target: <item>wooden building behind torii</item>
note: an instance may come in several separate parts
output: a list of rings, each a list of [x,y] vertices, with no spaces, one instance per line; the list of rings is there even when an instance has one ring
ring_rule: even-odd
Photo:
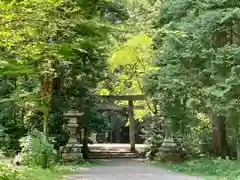
[[[130,128],[129,126],[129,132],[130,138],[129,136],[130,142],[130,148],[132,152],[134,152],[136,151],[135,146],[135,124],[134,113],[134,109],[144,109],[144,106],[134,106],[134,101],[145,100],[145,95],[106,95],[102,95],[98,97],[101,98],[99,99],[110,101],[108,102],[121,101],[128,101],[128,105],[123,107],[117,108],[115,106],[109,107],[111,106],[105,107],[99,107],[100,109],[105,110],[114,110],[112,111],[121,110],[127,110],[128,114]]]

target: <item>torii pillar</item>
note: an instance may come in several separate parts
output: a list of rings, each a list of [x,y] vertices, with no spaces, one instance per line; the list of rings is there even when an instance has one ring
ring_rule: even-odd
[[[135,152],[136,151],[135,146],[135,124],[134,113],[133,104],[133,100],[129,100],[128,103],[128,114],[130,126],[129,128],[129,132],[130,138],[129,136],[130,142],[130,148],[131,152]]]

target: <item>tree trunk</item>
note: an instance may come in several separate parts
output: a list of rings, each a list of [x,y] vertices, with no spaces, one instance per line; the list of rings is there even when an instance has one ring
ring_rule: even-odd
[[[236,145],[237,155],[237,160],[240,161],[240,140],[238,136],[237,139]]]
[[[48,125],[49,111],[45,111],[43,114],[44,118],[43,116],[44,119],[43,124],[43,134],[44,134],[43,138],[44,142],[48,142]],[[44,151],[43,154],[42,159],[43,157],[42,161],[43,159],[43,164],[42,168],[44,168],[44,169],[48,167],[48,157],[47,152]]]
[[[120,130],[121,128],[119,119],[117,119],[116,122],[116,143],[120,143]]]
[[[43,118],[43,126],[44,140],[47,141],[48,139],[47,129],[48,127],[48,120],[51,107],[53,92],[53,73],[52,75],[48,75],[46,74],[42,76],[40,80],[41,84],[41,96],[42,100],[41,102],[42,106]]]
[[[83,159],[88,159],[89,158],[88,153],[89,155],[88,142],[88,131],[86,127],[84,127],[83,138],[83,142],[82,151]]]
[[[236,118],[235,116],[233,120],[235,129],[236,142],[237,158],[238,161],[240,161],[240,144],[239,127],[239,116],[240,118],[239,113]],[[240,44],[240,22],[237,22],[236,20],[236,24],[233,25],[231,33],[232,33],[231,35],[233,39],[232,40],[233,44],[235,44],[239,46]]]
[[[223,158],[227,158],[226,157],[228,153],[228,146],[226,134],[225,123],[225,117],[221,116],[218,116],[214,114],[212,116],[212,142],[213,150],[214,154]]]
[[[234,114],[233,112],[233,115],[229,117],[229,119],[232,123],[232,127],[234,128],[234,136],[236,137],[235,139],[237,156],[237,160],[240,161],[240,143],[239,128],[239,116],[240,118],[239,114]]]
[[[48,114],[44,114],[43,128],[44,140],[46,143],[48,140]]]

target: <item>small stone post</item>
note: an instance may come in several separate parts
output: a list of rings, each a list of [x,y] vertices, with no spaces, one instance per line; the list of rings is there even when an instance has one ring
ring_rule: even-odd
[[[178,147],[174,140],[174,136],[172,128],[172,123],[171,119],[164,119],[164,125],[165,135],[164,140],[161,147],[160,146],[159,151],[156,155],[156,159],[157,161],[166,162],[179,162],[183,161],[183,153],[180,147]]]

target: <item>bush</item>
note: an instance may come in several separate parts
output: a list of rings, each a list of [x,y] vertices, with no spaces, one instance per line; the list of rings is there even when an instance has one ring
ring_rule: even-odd
[[[211,125],[210,121],[206,115],[204,114],[200,114],[200,113],[195,117],[192,118],[194,119],[190,122],[188,124],[187,132],[184,133],[184,134],[180,131],[176,132],[175,134],[176,142],[178,142],[182,149],[184,149],[188,154],[192,155],[209,154],[207,155],[212,154],[212,138]]]
[[[48,142],[45,142],[43,136],[44,138],[43,134],[37,131],[33,131],[35,132],[31,133],[27,136],[20,139],[20,143],[22,148],[21,152],[21,156],[22,162],[24,165],[39,166],[43,167],[44,168],[53,165],[56,159],[57,152],[56,151],[53,147],[53,145]]]
[[[147,159],[153,159],[153,158],[158,151],[158,149],[161,145],[163,141],[164,137],[164,132],[162,126],[162,120],[157,118],[153,116],[146,116],[143,120],[143,124],[142,133],[143,133],[142,137],[145,141],[144,143],[147,145],[146,156]]]
[[[12,167],[4,164],[0,164],[0,180],[19,180],[20,178],[20,174]]]
[[[7,141],[9,137],[8,136],[5,132],[6,128],[1,125],[0,126],[0,146],[2,150],[4,146],[4,145]]]
[[[20,125],[9,124],[6,126],[5,127],[0,125],[0,149],[4,152],[7,157],[14,157],[15,153],[20,151],[21,147],[20,149],[19,139],[24,136],[26,132],[25,131],[24,127]]]
[[[51,168],[47,169],[43,169],[40,167],[21,167],[15,168],[12,166],[4,164],[0,164],[0,180],[51,180],[62,179],[62,176],[65,174],[69,174],[71,171],[70,166],[55,166]]]
[[[227,159],[226,160],[219,158],[213,158],[207,157],[209,158],[202,158],[184,162],[185,163],[177,164],[168,164],[160,165],[166,167],[175,171],[182,172],[189,174],[191,174],[204,177],[212,177],[212,179],[231,180],[235,180],[240,179],[240,163],[236,161],[234,161]]]
[[[62,180],[64,174],[68,174],[71,172],[69,167],[65,166],[56,166],[46,169],[44,169],[40,167],[35,167],[31,168],[27,167],[22,167],[17,171],[22,174],[21,179],[18,180],[57,180],[61,179]]]

